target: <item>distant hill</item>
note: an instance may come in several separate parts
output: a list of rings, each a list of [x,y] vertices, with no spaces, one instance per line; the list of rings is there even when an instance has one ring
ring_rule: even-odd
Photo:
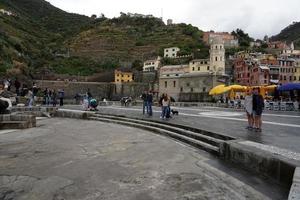
[[[202,31],[195,27],[185,24],[165,25],[161,19],[149,16],[138,15],[136,16],[130,16],[123,13],[117,18],[109,19],[104,17],[93,19],[89,17],[76,14],[68,13],[53,6],[45,0],[0,0],[0,8],[13,13],[13,15],[8,15],[0,13],[0,75],[17,66],[23,66],[27,72],[31,74],[40,73],[43,71],[65,74],[79,75],[89,75],[98,72],[109,70],[121,66],[122,63],[131,63],[137,61],[142,61],[163,54],[163,48],[177,46],[181,48],[181,55],[194,53],[197,58],[208,56],[208,49],[202,41]]]
[[[271,40],[275,41],[278,40],[290,42],[294,42],[295,47],[299,49],[300,49],[300,22],[294,22],[294,23],[290,25],[281,31],[279,34],[272,37]]]
[[[208,56],[208,50],[202,41],[202,31],[191,25],[183,24],[165,25],[161,19],[152,17],[134,17],[123,14],[119,18],[105,19],[98,23],[93,28],[83,32],[73,38],[69,42],[72,55],[94,58],[98,60],[109,59],[116,59],[120,61],[125,61],[132,62],[136,60],[145,60],[159,55],[163,57],[163,48],[171,47],[175,46],[180,47],[182,56],[193,53],[200,49],[203,57]]]

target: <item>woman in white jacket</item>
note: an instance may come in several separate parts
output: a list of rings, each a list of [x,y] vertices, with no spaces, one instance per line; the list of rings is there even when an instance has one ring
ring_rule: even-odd
[[[248,127],[247,125],[246,129],[251,130],[253,127],[254,120],[253,117],[253,97],[251,89],[247,89],[245,98],[244,102],[244,106],[246,111],[248,122]]]

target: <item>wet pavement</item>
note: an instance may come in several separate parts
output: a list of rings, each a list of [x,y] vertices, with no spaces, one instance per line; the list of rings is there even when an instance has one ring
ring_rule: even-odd
[[[286,199],[288,191],[267,180],[236,168],[227,164],[205,152],[182,144],[169,138],[160,136],[140,129],[102,122],[60,118],[40,119],[36,128],[21,130],[0,130],[0,199],[9,199],[68,200],[94,200],[98,199],[111,200],[135,200],[159,199],[170,200],[185,199],[189,200],[198,199],[230,200],[251,199]]]
[[[230,109],[216,108],[208,107],[186,108],[180,107],[182,108],[172,108],[179,111],[179,115],[174,117],[167,122],[171,123],[180,124],[202,129],[234,137],[261,143],[263,144],[270,145],[300,153],[300,112],[274,112],[268,111],[263,114],[263,129],[262,133],[255,132],[246,130],[247,123],[245,114],[243,111]],[[123,115],[131,117],[146,118],[162,121],[160,118],[160,107],[154,107],[154,112],[152,117],[144,116],[140,107],[127,107],[111,106],[107,107],[103,106],[98,108],[100,113]],[[81,106],[66,106],[66,108],[75,109],[81,109]]]

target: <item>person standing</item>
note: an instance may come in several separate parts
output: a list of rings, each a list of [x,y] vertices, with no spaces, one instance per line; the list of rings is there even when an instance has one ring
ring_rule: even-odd
[[[143,101],[143,116],[145,113],[146,108],[147,110],[147,114],[148,112],[148,111],[147,107],[148,109],[147,104],[147,93],[145,90],[142,95],[140,97]]]
[[[261,132],[262,130],[262,120],[261,118],[264,106],[264,100],[261,94],[260,93],[260,88],[254,88],[253,93],[253,108],[254,126],[256,128],[254,128],[256,132]]]
[[[60,90],[59,92],[60,106],[63,106],[64,104],[64,89]]]
[[[90,108],[90,102],[92,98],[92,95],[89,88],[88,89],[86,94],[87,96],[88,104],[88,108]]]
[[[162,100],[162,118],[164,119],[168,118],[168,116],[170,105],[170,100],[168,96],[168,95],[165,94]]]
[[[56,107],[57,101],[57,94],[55,90],[53,90],[52,93],[52,101],[53,107]]]
[[[153,115],[152,108],[153,100],[153,96],[151,92],[152,91],[149,91],[146,98],[147,104],[147,111],[149,116],[152,116]]]
[[[20,96],[20,90],[21,84],[18,79],[17,77],[14,83],[14,84],[16,91],[17,96]]]
[[[27,93],[28,99],[28,106],[31,108],[33,106],[34,102],[34,96],[31,88],[29,91],[28,89],[28,95]]]
[[[253,114],[253,98],[252,91],[249,89],[247,89],[246,94],[244,101],[244,108],[245,108],[248,121],[248,127],[247,125],[246,129],[251,130],[253,129],[253,121],[254,123]]]

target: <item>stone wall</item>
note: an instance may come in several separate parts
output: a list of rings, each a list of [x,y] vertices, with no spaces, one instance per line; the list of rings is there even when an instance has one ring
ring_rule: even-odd
[[[57,90],[64,89],[65,93],[65,99],[73,99],[76,93],[85,94],[89,88],[94,98],[99,99],[105,98],[108,100],[118,100],[124,96],[130,96],[134,98],[139,97],[144,90],[148,90],[149,86],[148,84],[140,83],[127,83],[119,84],[111,83],[89,82],[79,82],[59,81],[54,81],[36,80],[35,82],[40,89],[43,90],[46,88],[53,89]]]

